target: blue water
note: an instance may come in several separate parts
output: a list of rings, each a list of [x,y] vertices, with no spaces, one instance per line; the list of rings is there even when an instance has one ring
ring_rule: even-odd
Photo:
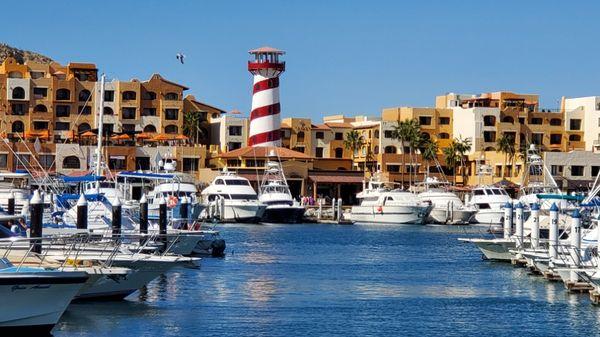
[[[484,261],[475,247],[455,240],[460,237],[477,235],[479,229],[439,226],[392,226],[284,225],[227,225],[220,228],[228,246],[226,259],[203,259],[201,270],[177,269],[154,281],[145,289],[122,302],[101,302],[72,304],[53,333],[57,336],[509,336],[591,336],[600,334],[600,309],[591,305],[587,295],[568,294],[561,283],[550,283],[511,265]]]

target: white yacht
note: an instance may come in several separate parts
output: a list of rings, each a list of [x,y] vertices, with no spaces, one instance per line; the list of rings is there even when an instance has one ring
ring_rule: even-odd
[[[204,203],[209,203],[210,209],[219,209],[218,216],[222,222],[259,222],[262,218],[265,212],[267,206],[259,201],[257,194],[247,179],[225,169],[224,169],[201,194]]]
[[[28,173],[20,172],[2,172],[0,175],[0,207],[7,212],[8,208],[8,201],[11,196],[14,197],[15,203],[15,214],[19,214],[24,205],[28,202],[31,196],[31,191],[29,185],[29,179],[30,175]]]
[[[498,225],[503,223],[504,212],[503,207],[508,203],[512,203],[512,199],[503,188],[490,185],[479,185],[472,189],[470,200],[468,204],[471,205],[476,206],[478,210],[474,217],[474,221],[481,224],[485,224]]]
[[[421,201],[431,203],[433,207],[426,221],[445,224],[468,224],[477,211],[477,208],[471,205],[464,205],[462,201],[457,195],[449,190],[450,183],[439,181],[434,177],[427,177],[423,182],[415,185],[415,190],[419,191],[418,197]]]
[[[379,178],[378,174],[371,178],[367,185],[363,187],[363,191],[357,194],[356,196],[360,203],[358,206],[353,206],[351,210],[351,218],[352,222],[365,223],[402,224],[424,224],[433,206],[430,202],[422,201],[413,193],[397,189],[392,190],[385,187],[384,183]]]
[[[281,167],[278,162],[268,161],[259,191],[259,201],[267,205],[262,221],[274,223],[301,223],[306,209],[293,199]]]

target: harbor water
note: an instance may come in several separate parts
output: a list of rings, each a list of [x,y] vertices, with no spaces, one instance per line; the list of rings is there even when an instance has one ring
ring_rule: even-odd
[[[568,294],[561,283],[550,283],[539,277],[528,275],[527,270],[506,264],[482,261],[479,251],[471,245],[458,242],[457,237],[481,235],[482,227],[306,225],[224,225],[219,227],[228,245],[226,258],[220,259],[204,258],[201,269],[177,269],[152,282],[148,287],[120,302],[93,302],[72,304],[53,331],[54,336],[391,336],[571,336],[600,334],[600,309],[591,305],[587,295]]]

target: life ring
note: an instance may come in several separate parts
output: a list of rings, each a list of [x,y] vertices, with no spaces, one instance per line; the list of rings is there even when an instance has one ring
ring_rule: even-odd
[[[171,196],[168,198],[167,205],[170,208],[175,208],[178,202],[178,198],[175,196]]]
[[[382,206],[378,206],[377,210],[379,213],[383,213],[383,209]]]

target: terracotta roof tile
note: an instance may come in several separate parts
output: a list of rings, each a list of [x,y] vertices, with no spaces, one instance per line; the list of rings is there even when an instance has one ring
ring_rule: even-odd
[[[248,158],[252,159],[256,157],[257,158],[266,158],[271,150],[275,149],[279,158],[284,159],[303,159],[307,160],[312,158],[304,153],[281,147],[263,147],[259,146],[255,147],[248,146],[221,154],[218,158]]]

